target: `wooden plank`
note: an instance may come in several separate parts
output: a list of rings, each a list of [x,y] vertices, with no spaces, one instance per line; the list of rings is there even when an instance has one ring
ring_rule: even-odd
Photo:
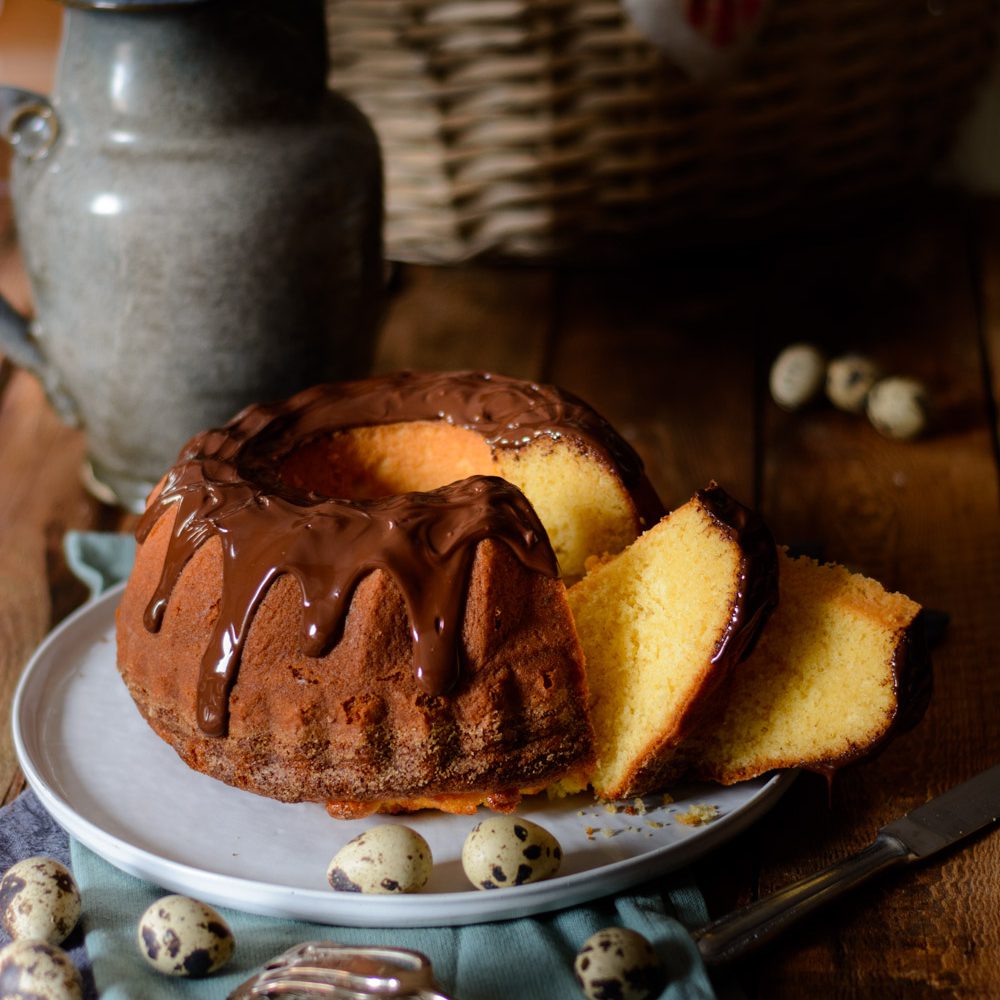
[[[779,539],[822,539],[826,556],[861,570],[952,616],[948,639],[936,653],[936,693],[926,719],[875,760],[840,775],[827,806],[821,781],[805,779],[755,832],[752,844],[762,863],[761,890],[765,892],[867,844],[880,825],[1000,759],[1000,665],[993,654],[1000,639],[1000,579],[995,570],[1000,554],[997,472],[988,419],[966,235],[948,206],[931,212],[916,226],[901,226],[873,244],[849,240],[828,249],[826,265],[784,270],[795,299],[774,314],[775,337],[795,340],[811,328],[830,349],[863,345],[889,369],[925,379],[939,405],[936,432],[909,445],[882,439],[863,420],[823,408],[797,415],[766,409],[763,508]],[[986,838],[942,860],[866,888],[819,920],[810,922],[748,968],[758,997],[795,997],[818,991],[825,997],[987,996],[1000,980],[1000,889],[995,874],[1000,857],[1000,838]],[[809,312],[826,314],[819,325],[808,323]]]
[[[745,285],[741,275],[730,286],[717,287],[718,264],[696,261],[687,266],[629,268],[564,274],[558,290],[556,340],[546,377],[580,395],[606,416],[642,455],[651,478],[668,508],[681,504],[713,478],[746,503],[753,503],[755,491],[754,350],[745,319]]]
[[[537,378],[543,366],[550,329],[552,279],[548,273],[532,269],[448,268],[400,267],[376,352],[375,370],[382,372],[408,368],[422,370],[483,369],[524,378]]]
[[[44,553],[36,537],[12,536],[8,531],[0,534],[0,704],[9,709],[22,667],[47,630],[50,613],[49,593],[44,571]],[[5,723],[0,732],[0,806],[17,796],[23,786],[23,778],[16,763],[11,730],[5,711]]]
[[[17,484],[17,467],[7,468],[3,453],[11,446],[12,427],[18,425],[17,405],[11,403],[11,385],[17,386],[21,377],[5,358],[0,357],[0,705],[9,707],[23,665],[48,628],[50,617],[50,597],[44,571],[44,547],[38,535],[22,528],[12,510],[4,510]],[[27,309],[30,300],[26,279],[14,238],[10,201],[0,198],[0,290],[17,309]],[[5,724],[0,732],[0,804],[14,799],[23,786],[23,779],[15,759],[10,726]]]
[[[80,490],[77,481],[83,445],[77,434],[61,426],[43,399],[37,380],[20,371],[12,373],[0,402],[0,554],[0,704],[8,705],[24,663],[50,626],[52,608],[47,564],[46,527],[75,516]],[[0,793],[6,798],[18,791],[18,778],[8,725],[0,731]]]

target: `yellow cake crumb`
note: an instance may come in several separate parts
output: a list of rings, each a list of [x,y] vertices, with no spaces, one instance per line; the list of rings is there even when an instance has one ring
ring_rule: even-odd
[[[707,824],[719,818],[719,810],[716,805],[704,803],[697,803],[691,805],[687,811],[676,815],[677,821],[685,825],[695,827]]]

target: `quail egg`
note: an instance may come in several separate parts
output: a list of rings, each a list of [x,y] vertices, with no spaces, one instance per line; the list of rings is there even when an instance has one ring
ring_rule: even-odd
[[[429,845],[421,835],[407,826],[395,824],[386,824],[370,828],[344,845],[331,860],[327,870],[327,880],[334,890],[378,894],[418,893],[429,880],[432,868],[432,855]]]
[[[826,393],[831,402],[837,407],[848,412],[859,413],[863,412],[868,393],[880,376],[879,368],[872,359],[856,353],[849,353],[831,360],[826,370]]]
[[[67,954],[60,948],[43,940],[19,939],[0,949],[0,997],[25,998],[32,1000],[83,1000],[83,986],[80,974]]]
[[[208,975],[223,967],[231,958],[235,948],[235,941],[229,926],[216,910],[207,904],[183,895],[167,895],[149,906],[140,920],[137,935],[138,946],[143,956],[154,969],[165,974],[186,977],[198,977]]]
[[[883,379],[875,384],[868,395],[867,404],[867,414],[873,426],[885,436],[902,440],[909,440],[917,437],[926,429],[929,419],[929,398],[925,386],[914,378],[895,376]]]
[[[463,845],[462,863],[466,876],[479,889],[493,889],[514,886],[542,880],[553,876],[558,871],[562,857],[561,847],[555,837],[543,827],[520,817],[495,815],[481,821],[469,833]]]
[[[820,393],[823,387],[826,373],[826,359],[821,351],[812,344],[798,343],[789,346],[782,350],[773,363],[770,371],[769,382],[772,398],[782,408],[794,411],[813,401]]]
[[[63,864],[51,858],[38,856],[25,859],[10,867],[0,881],[0,923],[13,939],[31,939],[45,941],[54,945],[61,944],[69,935],[79,919],[81,908],[80,894],[72,874]]]
[[[586,996],[592,1000],[644,1000],[659,995],[665,984],[665,974],[662,964],[649,942],[640,934],[627,928],[609,927],[596,932],[583,945],[577,954],[574,964],[574,973],[577,981]]]

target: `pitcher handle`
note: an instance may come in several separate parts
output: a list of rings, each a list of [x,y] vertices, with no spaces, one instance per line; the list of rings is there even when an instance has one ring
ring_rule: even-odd
[[[58,139],[60,126],[55,110],[48,98],[35,92],[13,87],[0,87],[0,137],[9,142],[18,156],[27,163],[33,163],[44,159]],[[72,425],[78,424],[76,407],[63,387],[58,376],[42,352],[33,334],[31,320],[18,311],[0,294],[0,350],[15,364],[33,373],[40,379],[53,406],[64,421]]]
[[[0,85],[0,136],[10,143],[20,157],[29,161],[43,160],[58,140],[60,132],[60,121],[50,100],[42,94],[21,88]]]

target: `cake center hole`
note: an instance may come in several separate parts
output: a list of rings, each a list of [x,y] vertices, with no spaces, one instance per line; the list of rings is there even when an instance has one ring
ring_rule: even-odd
[[[408,492],[432,490],[472,475],[490,475],[496,472],[488,445],[477,433],[439,422],[414,422],[351,429],[312,441],[290,454],[281,465],[280,479],[290,486],[326,497],[366,500]]]

